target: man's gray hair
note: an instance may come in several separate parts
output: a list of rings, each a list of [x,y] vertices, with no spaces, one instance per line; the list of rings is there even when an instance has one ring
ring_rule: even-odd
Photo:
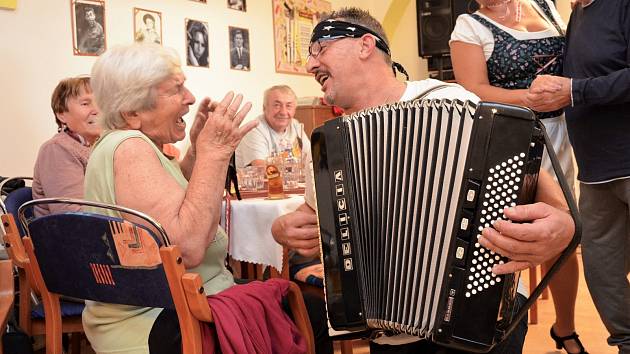
[[[96,102],[101,112],[100,120],[102,126],[106,129],[123,129],[127,124],[121,113],[126,112],[140,112],[153,109],[156,105],[157,95],[156,87],[170,76],[181,72],[181,63],[176,51],[156,44],[136,44],[122,45],[113,47],[101,55],[93,66],[90,81]]]
[[[268,98],[271,93],[272,92],[276,91],[280,91],[284,93],[291,94],[295,99],[297,102],[297,96],[293,90],[287,85],[276,85],[269,88],[264,91],[264,96],[263,107],[266,107],[267,105]]]
[[[366,27],[381,37],[387,46],[390,47],[389,40],[381,23],[372,16],[368,11],[354,7],[345,7],[324,15],[320,21],[330,20],[329,19],[341,20]],[[392,63],[391,57],[386,53],[383,52],[383,56],[387,64],[391,65]]]

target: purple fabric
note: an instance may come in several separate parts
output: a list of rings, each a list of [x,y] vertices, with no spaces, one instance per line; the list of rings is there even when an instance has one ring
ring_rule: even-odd
[[[281,279],[271,279],[265,282],[256,281],[246,284],[233,286],[215,295],[208,296],[208,302],[212,310],[217,338],[213,338],[211,324],[202,324],[203,353],[216,353],[217,341],[221,352],[225,354],[266,353],[277,353],[288,354],[306,353],[306,343],[290,318],[284,311],[281,304],[282,298],[288,293],[289,282]]]

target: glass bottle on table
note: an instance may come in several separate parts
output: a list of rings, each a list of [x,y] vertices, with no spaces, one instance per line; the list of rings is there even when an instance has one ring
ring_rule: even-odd
[[[285,198],[283,186],[283,178],[282,174],[283,166],[283,159],[282,155],[277,155],[275,154],[267,158],[266,174],[267,178],[268,186],[268,199],[281,199]]]

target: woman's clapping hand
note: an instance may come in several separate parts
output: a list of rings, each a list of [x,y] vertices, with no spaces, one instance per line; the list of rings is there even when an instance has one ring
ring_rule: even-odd
[[[206,98],[202,101],[191,130],[191,141],[195,145],[197,153],[202,152],[211,153],[219,158],[229,159],[243,137],[259,123],[255,120],[247,123],[241,126],[243,120],[251,108],[251,103],[247,102],[241,106],[243,99],[241,94],[236,95],[232,92],[228,92],[224,98],[219,103]]]

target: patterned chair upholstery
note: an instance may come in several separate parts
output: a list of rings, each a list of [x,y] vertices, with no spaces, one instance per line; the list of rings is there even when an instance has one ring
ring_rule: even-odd
[[[159,224],[147,215],[127,208],[99,203],[66,199],[41,199],[28,202],[20,208],[20,220],[27,224],[28,236],[23,239],[27,253],[32,260],[34,271],[34,281],[41,290],[45,311],[59,313],[58,300],[60,295],[108,303],[173,309],[177,311],[182,337],[182,348],[184,353],[202,353],[200,322],[212,322],[212,314],[203,290],[201,278],[197,273],[186,273],[178,247],[170,244],[167,234]],[[39,217],[28,221],[24,215],[26,209],[41,203],[66,203],[83,205],[83,210],[107,209],[142,220],[142,224],[131,222],[121,218],[88,212],[67,212]],[[307,341],[312,352],[314,346],[313,336],[299,288],[292,283],[288,299],[296,324]],[[61,343],[51,338],[49,345],[60,350]],[[53,323],[50,329],[59,334],[59,323]]]

